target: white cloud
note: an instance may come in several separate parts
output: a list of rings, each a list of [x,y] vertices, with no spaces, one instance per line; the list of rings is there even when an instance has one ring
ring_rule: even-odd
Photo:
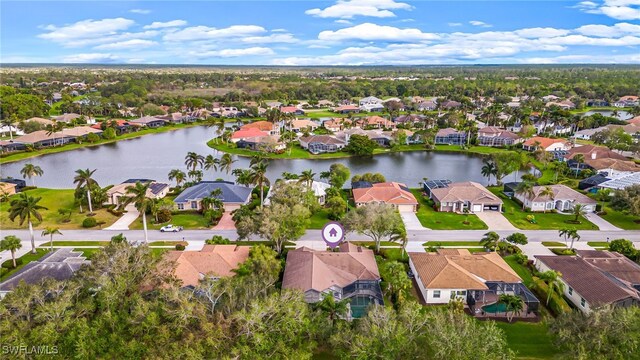
[[[157,42],[149,40],[137,39],[128,40],[119,42],[104,44],[94,47],[95,49],[104,50],[112,50],[133,49],[138,49],[150,47],[158,44]]]
[[[334,18],[351,19],[357,16],[362,16],[382,18],[395,17],[396,15],[390,10],[410,10],[414,7],[406,3],[396,2],[393,0],[338,0],[335,4],[323,9],[317,8],[306,10],[305,14],[323,18]]]
[[[482,27],[489,28],[487,27],[492,27],[493,25],[486,23],[482,21],[474,20],[470,21],[469,20],[469,25],[470,24],[474,26]]]
[[[299,41],[292,34],[286,33],[278,33],[265,36],[250,36],[242,38],[241,41],[245,43],[264,43],[262,44],[271,43],[294,43]]]
[[[574,6],[584,12],[594,14],[602,14],[615,19],[622,20],[636,20],[640,19],[640,0],[605,0],[601,5],[591,1],[583,1]]]
[[[348,40],[375,41],[385,41],[406,42],[422,40],[431,40],[439,38],[439,36],[431,33],[425,33],[418,29],[414,28],[401,29],[395,27],[378,25],[371,23],[365,23],[355,26],[334,31],[329,30],[320,32],[317,39],[332,42],[336,42]]]
[[[49,40],[67,47],[82,46],[83,40],[90,39],[97,39],[116,34],[120,31],[125,30],[135,24],[133,20],[122,18],[109,19],[95,20],[91,19],[80,21],[75,23],[60,27],[53,25],[42,26],[42,28],[48,31],[47,33],[39,34],[38,37],[44,39]]]
[[[448,26],[453,27],[458,27],[463,25],[462,23],[458,22],[450,22],[449,21]]]
[[[144,29],[157,29],[175,27],[179,27],[183,26],[187,24],[187,21],[183,20],[171,20],[173,21],[163,22],[153,22],[152,24],[144,26]]]
[[[100,53],[84,53],[80,54],[70,55],[63,58],[61,62],[68,63],[114,63],[122,61],[117,55]]]
[[[172,41],[187,41],[211,39],[230,38],[235,38],[247,36],[255,36],[267,32],[267,30],[260,26],[252,25],[234,25],[229,27],[220,29],[206,26],[198,26],[185,28],[165,35],[163,40]]]
[[[353,23],[351,21],[344,19],[340,19],[333,21],[338,24],[352,25]]]
[[[144,14],[144,15],[152,13],[151,12],[151,10],[145,9],[132,9],[128,11],[131,13],[140,14]]]
[[[522,29],[514,31],[514,33],[525,38],[546,38],[550,37],[563,36],[569,34],[571,31],[563,29],[557,29],[548,27],[546,28],[530,28]]]
[[[190,55],[200,58],[226,58],[246,56],[268,56],[275,55],[275,53],[272,49],[264,47],[250,47],[252,48],[236,49],[226,49],[214,51],[202,52],[197,53],[193,53]]]
[[[616,37],[626,35],[640,35],[640,25],[631,24],[629,23],[618,23],[612,26],[602,25],[585,25],[578,28],[576,30],[578,33],[589,36],[606,37]]]

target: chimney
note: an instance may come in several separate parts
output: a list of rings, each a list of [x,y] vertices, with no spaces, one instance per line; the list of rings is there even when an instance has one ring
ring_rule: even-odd
[[[596,152],[592,152],[591,155],[591,159],[594,160],[596,159],[597,155],[597,153]]]

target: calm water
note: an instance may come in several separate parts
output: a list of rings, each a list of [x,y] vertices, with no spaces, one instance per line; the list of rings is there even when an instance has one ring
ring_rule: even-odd
[[[30,162],[41,167],[45,175],[36,179],[36,185],[49,188],[72,188],[75,169],[96,169],[95,178],[103,186],[119,183],[129,178],[149,178],[161,181],[168,181],[167,174],[172,169],[179,168],[185,171],[184,160],[186,153],[192,151],[203,155],[212,154],[219,157],[220,153],[208,147],[205,143],[214,136],[213,129],[204,127],[195,127],[186,129],[151,135],[110,144],[47,155],[7,164],[1,166],[3,176],[21,177],[19,172],[25,163]],[[383,154],[373,157],[318,160],[272,160],[268,169],[268,177],[274,181],[284,172],[299,173],[304,170],[313,169],[317,174],[328,169],[331,164],[337,162],[343,163],[351,169],[352,175],[368,172],[380,172],[389,180],[402,182],[413,188],[425,177],[432,179],[449,179],[453,181],[463,181],[470,180],[486,184],[486,179],[481,176],[482,158],[463,154],[447,153],[435,153],[418,151],[414,152]],[[205,172],[205,179],[223,178],[229,180],[234,180],[230,174]],[[237,157],[233,168],[246,168],[250,164],[247,158]],[[509,176],[505,180],[512,181],[515,176]]]
[[[593,111],[589,111],[584,113],[583,116],[589,116],[597,113],[601,114],[605,116],[611,117],[613,113],[612,111],[602,110],[597,110]],[[625,111],[619,109],[617,118],[621,120],[627,120],[632,118],[634,116],[629,113]]]

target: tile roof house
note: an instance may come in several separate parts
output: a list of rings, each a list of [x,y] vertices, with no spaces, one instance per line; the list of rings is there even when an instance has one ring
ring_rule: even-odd
[[[14,139],[14,143],[18,143],[22,144],[45,147],[50,146],[63,145],[72,141],[72,137],[67,137],[56,135],[59,133],[50,133],[46,130],[38,130],[21,136]]]
[[[624,274],[633,269],[633,265],[605,254],[594,257],[593,253],[589,252],[577,256],[535,256],[537,269],[542,272],[550,270],[558,271],[561,275],[560,279],[564,285],[564,296],[584,313],[588,313],[592,310],[602,306],[612,305],[618,307],[640,306],[640,290],[632,284],[627,276],[635,278],[640,272],[637,268],[629,275]]]
[[[365,118],[358,121],[362,127],[372,127],[380,129],[381,128],[395,128],[396,124],[392,121],[386,118],[378,116],[370,116]]]
[[[608,172],[608,176],[617,176],[626,173],[640,171],[640,168],[633,162],[629,160],[624,156],[605,147],[592,145],[585,145],[575,147],[568,151],[564,158],[570,168],[575,169],[592,169],[601,172]],[[584,163],[579,163],[573,159],[579,154],[583,155]]]
[[[299,139],[299,143],[302,148],[308,150],[311,154],[329,153],[336,152],[342,149],[347,145],[345,141],[334,136],[330,135],[314,135],[312,136],[302,137]]]
[[[307,119],[296,119],[291,121],[290,127],[292,131],[296,133],[303,132],[305,129],[309,131],[313,131],[319,127],[319,125],[312,121]]]
[[[243,138],[236,142],[236,146],[239,148],[243,148],[255,151],[270,152],[276,152],[284,150],[286,148],[286,144],[280,141],[280,135],[260,135],[262,136],[248,137]]]
[[[300,115],[304,115],[305,113],[303,110],[295,106],[282,106],[281,108],[280,106],[280,111],[285,114],[291,114]]]
[[[28,284],[35,284],[39,283],[46,278],[52,278],[59,281],[69,280],[81,266],[90,263],[86,258],[82,256],[82,252],[77,252],[70,248],[61,248],[45,255],[41,258],[27,264],[0,283],[0,299],[10,292],[22,281]]]
[[[501,211],[503,203],[501,199],[492,193],[483,186],[478,183],[477,182],[460,182],[448,184],[444,187],[432,189],[430,193],[430,198],[433,199],[437,207],[438,211],[453,212],[481,212],[487,210]]]
[[[523,149],[530,151],[535,151],[540,148],[547,152],[562,151],[569,151],[572,147],[571,143],[566,140],[562,139],[555,139],[536,136],[526,140],[523,144]]]
[[[522,284],[522,280],[512,268],[496,252],[487,252],[471,253],[466,249],[439,249],[437,253],[409,253],[409,265],[422,296],[427,304],[446,304],[455,298],[459,299],[475,313],[474,307],[478,306],[478,312],[482,311],[484,306],[495,304],[498,300],[499,295],[508,294],[521,296],[527,305],[527,311],[537,311],[539,303],[533,294]]]
[[[288,251],[282,285],[282,289],[293,289],[303,291],[306,303],[314,303],[320,301],[327,294],[331,294],[338,300],[348,299],[350,303],[350,313],[347,318],[357,318],[362,316],[370,304],[383,304],[383,298],[379,283],[380,276],[373,252],[374,251],[346,242],[339,245],[340,252],[324,251],[317,251],[304,247]]]
[[[383,100],[373,96],[363,97],[359,102],[359,105],[362,106],[372,104],[382,104],[383,102]]]
[[[617,101],[612,104],[613,106],[618,107],[629,107],[638,106],[640,103],[639,97],[638,96],[634,96],[628,95],[629,96],[624,96],[622,97]]]
[[[48,125],[52,125],[55,123],[51,120],[38,117],[31,117],[33,118],[26,119],[25,122],[36,122],[40,124],[45,126]]]
[[[459,107],[463,105],[459,102],[451,100],[446,100],[441,103],[440,106],[443,109],[451,109]]]
[[[467,133],[463,131],[458,131],[452,128],[445,128],[440,130],[436,133],[435,140],[435,144],[459,145],[465,144],[467,137]]]
[[[70,122],[81,117],[81,115],[76,113],[65,113],[65,114],[57,116],[55,116],[52,118],[59,122],[69,123]]]
[[[354,113],[359,113],[361,109],[357,106],[353,105],[347,105],[349,104],[345,105],[341,105],[333,109],[334,112],[341,114]]]
[[[129,120],[130,123],[145,126],[151,128],[153,128],[163,126],[166,124],[166,120],[152,116],[144,116],[142,117],[137,119]]]
[[[79,137],[83,137],[83,138],[92,133],[97,135],[102,134],[103,131],[99,129],[96,129],[90,126],[77,126],[79,127],[68,128],[56,133],[60,136],[70,136],[75,138]]]
[[[415,197],[404,184],[393,182],[387,182],[385,183],[380,183],[370,184],[371,186],[352,189],[354,201],[357,207],[359,207],[371,203],[381,203],[393,205],[395,207],[401,212],[416,212],[417,210],[418,202]]]
[[[313,180],[311,184],[311,190],[317,198],[320,205],[324,205],[326,198],[326,192],[331,186],[330,184],[323,182]],[[264,205],[270,205],[270,199],[272,192],[271,189],[264,199]],[[275,186],[282,182],[287,183],[295,183],[300,181],[292,178],[291,180],[278,180]]]
[[[242,129],[234,132],[231,137],[231,141],[235,143],[239,142],[238,141],[250,138],[265,136],[267,136],[270,134],[268,132],[260,130],[257,128],[248,128],[246,129]]]
[[[514,197],[524,203],[525,207],[529,208],[532,212],[549,211],[556,210],[562,212],[570,212],[576,204],[580,204],[584,206],[585,211],[593,213],[596,209],[596,201],[587,196],[572,189],[564,185],[556,184],[558,185],[538,186],[534,186],[532,190],[534,194],[523,194],[515,192]],[[553,192],[553,196],[540,195],[546,188],[550,188]]]
[[[477,142],[481,146],[504,146],[513,145],[522,142],[522,139],[517,135],[511,132],[492,126],[488,126],[478,130]]]
[[[136,179],[131,179],[117,185],[115,185],[107,190],[107,204],[113,204],[118,205],[122,203],[125,197],[129,196],[127,193],[127,188],[135,186]],[[148,183],[149,187],[146,193],[146,197],[152,199],[160,199],[165,197],[168,193],[170,188],[170,184],[156,182],[148,179],[139,179],[141,183]]]
[[[335,132],[343,130],[345,126],[349,126],[353,123],[350,119],[338,118],[334,118],[329,120],[324,121],[322,125],[328,130],[334,132]]]
[[[216,278],[235,276],[234,270],[236,269],[249,258],[250,246],[224,245],[205,245],[200,251],[170,251],[166,253],[165,258],[176,263],[174,274],[181,282],[183,287],[196,287],[202,279],[208,276]]]
[[[16,194],[17,190],[17,185],[13,183],[9,183],[0,181],[0,195],[11,195]]]
[[[241,126],[240,129],[241,130],[256,129],[269,134],[270,135],[276,135],[280,133],[280,129],[278,125],[271,122],[265,121],[257,121]]]
[[[225,209],[228,212],[236,209],[250,201],[253,188],[237,185],[231,182],[221,181],[202,181],[182,191],[174,200],[177,210],[202,210],[201,201],[204,197],[209,197],[214,190],[221,189],[222,194],[220,199],[223,201]]]
[[[425,100],[427,101],[420,102],[417,106],[417,110],[420,111],[432,111],[436,109],[437,108],[437,104],[435,101],[429,100]]]

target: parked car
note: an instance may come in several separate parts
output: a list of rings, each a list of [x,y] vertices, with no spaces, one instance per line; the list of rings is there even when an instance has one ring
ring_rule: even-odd
[[[183,227],[181,226],[175,226],[171,224],[164,226],[159,230],[162,232],[179,232],[183,230]]]

